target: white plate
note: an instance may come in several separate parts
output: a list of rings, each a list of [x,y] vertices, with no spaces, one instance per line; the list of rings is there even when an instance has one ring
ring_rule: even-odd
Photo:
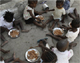
[[[35,62],[40,58],[40,54],[38,50],[34,49],[29,49],[27,52],[26,50],[25,57],[29,62]],[[38,55],[38,59],[37,60],[33,59],[32,60],[28,59],[28,57],[27,56],[29,51],[31,51],[34,50]]]
[[[16,35],[16,37],[12,37],[10,34],[13,30],[17,30],[18,33],[20,31],[16,29],[11,29],[8,33],[8,34],[11,38],[15,38],[19,36],[20,35]]]
[[[54,28],[53,31],[53,35],[55,30],[59,30],[63,33],[62,36],[64,33],[64,31],[60,28]]]

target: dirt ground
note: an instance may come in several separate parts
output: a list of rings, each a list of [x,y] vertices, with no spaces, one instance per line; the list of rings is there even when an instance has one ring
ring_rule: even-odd
[[[8,37],[7,32],[4,33],[4,35],[9,42],[10,43],[6,44],[4,47],[1,47],[6,50],[10,50],[10,53],[4,55],[4,54],[0,52],[3,57],[6,58],[10,58],[8,57],[12,56],[13,52],[15,52],[16,56],[17,57],[18,57],[22,60],[26,61],[25,56],[26,51],[32,46],[34,46],[38,45],[37,41],[40,39],[47,37],[49,39],[47,40],[50,46],[55,46],[56,44],[56,40],[53,39],[45,35],[48,33],[50,33],[48,30],[50,24],[47,25],[45,29],[42,29],[32,24],[28,25],[25,24],[23,20],[23,22],[25,29],[29,29],[27,30],[32,29],[27,33],[20,33],[20,36],[19,37],[15,39],[10,39],[12,38]],[[72,50],[74,50],[74,56],[71,58],[70,63],[80,63],[80,36],[78,36],[76,40],[74,42],[78,43],[76,47]],[[79,0],[75,0],[74,4],[71,6],[76,7],[77,10],[80,15],[80,1]],[[45,17],[45,22],[47,20],[52,13],[53,12],[49,12],[45,14],[42,15]],[[68,25],[68,24],[72,19],[68,17],[68,19],[65,19],[65,23],[63,24],[67,25]],[[41,11],[42,9],[42,5],[40,4],[39,3],[36,9],[36,10]],[[50,1],[46,3],[48,4],[51,9],[52,7],[52,2],[54,1]],[[41,49],[38,47],[35,49],[39,50],[40,54],[41,53]]]

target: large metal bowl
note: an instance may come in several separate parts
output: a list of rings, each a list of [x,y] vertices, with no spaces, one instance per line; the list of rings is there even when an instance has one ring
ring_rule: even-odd
[[[64,33],[63,29],[59,28],[55,28],[53,29],[53,33],[55,36],[54,31],[56,30],[60,30],[62,32],[62,36]]]
[[[38,50],[34,49],[29,49],[27,52],[26,50],[25,57],[26,58],[28,62],[35,62],[39,60],[40,56],[40,54]],[[38,59],[36,60],[34,60],[28,59],[27,55],[28,57],[28,52],[31,51],[34,50],[38,55]]]
[[[8,33],[8,35],[12,38],[17,38],[18,37],[20,33],[20,31],[19,30],[15,29],[11,29]],[[18,36],[17,34],[16,37],[13,37],[9,34],[14,30],[17,30],[17,32],[19,32]]]

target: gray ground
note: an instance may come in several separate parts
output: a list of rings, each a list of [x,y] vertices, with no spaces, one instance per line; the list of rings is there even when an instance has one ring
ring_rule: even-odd
[[[4,54],[1,55],[5,58],[10,58],[8,57],[12,56],[13,52],[15,52],[16,56],[17,57],[18,57],[23,60],[25,60],[25,53],[31,46],[35,46],[38,45],[37,42],[37,40],[47,37],[45,34],[50,32],[48,30],[48,24],[45,29],[42,30],[41,28],[34,26],[36,25],[30,24],[32,25],[26,25],[23,21],[23,23],[25,27],[25,29],[31,29],[30,32],[26,33],[20,33],[20,36],[19,37],[15,39],[10,39],[12,38],[8,37],[7,32],[4,33],[4,35],[9,42],[9,43],[4,46],[3,49],[8,50],[10,50],[10,53],[4,55]],[[71,58],[70,63],[80,63],[80,36],[78,36],[76,40],[74,42],[78,43],[78,45],[73,49],[74,51],[74,56]],[[74,2],[73,6],[77,8],[79,15],[80,13],[80,1],[78,0]],[[54,46],[53,45],[55,46],[56,42],[55,40],[49,37],[48,38],[48,42],[50,46]],[[43,14],[44,18],[45,16],[45,21],[48,19],[52,12],[48,12],[47,14]],[[68,17],[69,18],[65,20],[65,24],[68,25],[68,24],[72,19]],[[36,9],[39,11],[43,9],[40,9],[43,7],[39,4]],[[51,1],[47,3],[51,9],[53,7],[51,3],[53,2]],[[39,48],[37,48],[40,52],[41,54],[41,49]]]

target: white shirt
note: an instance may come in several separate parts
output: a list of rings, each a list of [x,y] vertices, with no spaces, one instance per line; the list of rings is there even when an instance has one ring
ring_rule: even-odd
[[[56,48],[52,48],[52,51],[57,55],[57,59],[58,59],[56,63],[69,63],[69,59],[73,56],[73,50],[71,48],[69,51],[67,50],[63,52],[58,51],[58,49]]]
[[[31,10],[33,15],[34,15],[34,9],[28,6],[26,6],[23,14],[23,18],[26,20],[27,20],[32,17],[28,11],[26,10]]]
[[[0,63],[5,63],[4,60],[2,61],[0,61]]]
[[[4,27],[8,29],[9,29],[13,28],[13,21],[15,20],[14,18],[12,22],[10,22],[10,23],[6,21],[3,17],[3,15],[0,19],[0,26]]]
[[[67,40],[68,38],[69,43],[73,42],[77,37],[79,33],[79,29],[78,27],[76,32],[75,32],[68,30],[67,35],[66,33]]]
[[[56,6],[54,9],[55,9],[53,12],[54,19],[60,19],[62,15],[65,15],[66,13],[64,8],[60,9],[59,10]]]

